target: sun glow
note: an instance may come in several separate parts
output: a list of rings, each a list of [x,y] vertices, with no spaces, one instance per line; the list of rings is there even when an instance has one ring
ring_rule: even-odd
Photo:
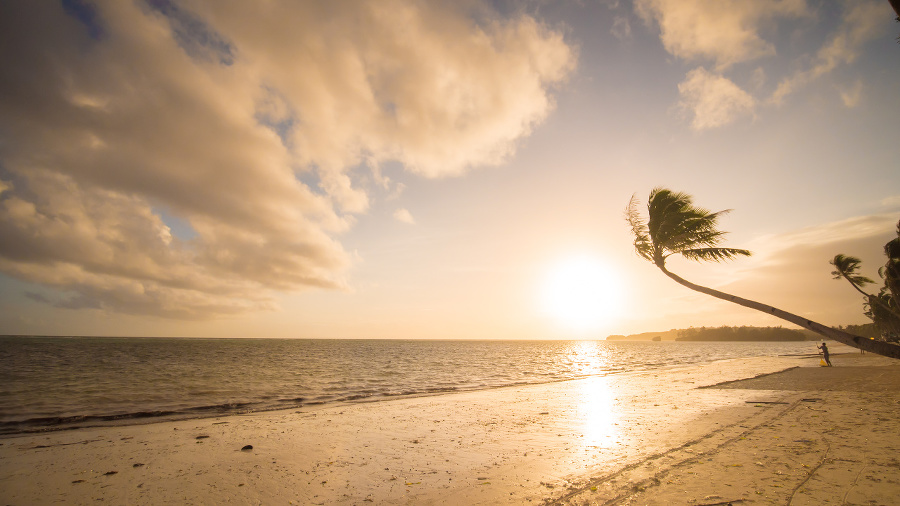
[[[598,259],[590,256],[579,256],[566,259],[558,263],[549,272],[541,291],[542,305],[545,311],[562,325],[573,330],[585,331],[597,329],[613,320],[621,307],[621,284],[616,274]]]

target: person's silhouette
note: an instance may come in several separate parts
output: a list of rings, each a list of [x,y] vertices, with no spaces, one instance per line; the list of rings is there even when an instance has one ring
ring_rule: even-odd
[[[824,357],[824,361],[826,362],[827,366],[832,366],[829,356],[829,351],[825,342],[823,342],[822,345],[817,347],[817,348],[822,350]]]

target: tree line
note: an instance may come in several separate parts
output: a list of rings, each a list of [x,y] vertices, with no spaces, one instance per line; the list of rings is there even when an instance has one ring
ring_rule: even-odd
[[[743,326],[739,327],[724,326],[720,327],[703,327],[697,328],[693,327],[679,330],[675,341],[803,341],[808,338],[801,330],[789,329],[779,326],[775,327],[755,327]]]

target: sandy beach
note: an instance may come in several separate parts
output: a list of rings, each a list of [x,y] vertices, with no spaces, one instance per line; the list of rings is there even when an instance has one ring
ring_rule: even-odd
[[[554,383],[470,392],[141,425],[84,428],[55,432],[8,436],[0,439],[0,503],[13,505],[46,504],[506,504],[895,504],[900,494],[900,420],[900,362],[836,349],[833,368],[818,368],[818,358],[787,357],[742,359],[654,372],[637,372]]]

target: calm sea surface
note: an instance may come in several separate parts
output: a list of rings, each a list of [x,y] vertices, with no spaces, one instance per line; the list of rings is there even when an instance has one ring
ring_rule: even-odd
[[[349,340],[3,337],[0,341],[0,434],[78,426],[193,417],[297,407],[303,405],[353,401],[375,401],[408,396],[557,381],[629,371],[654,370],[734,358],[815,353],[814,342],[691,343],[681,342]]]

